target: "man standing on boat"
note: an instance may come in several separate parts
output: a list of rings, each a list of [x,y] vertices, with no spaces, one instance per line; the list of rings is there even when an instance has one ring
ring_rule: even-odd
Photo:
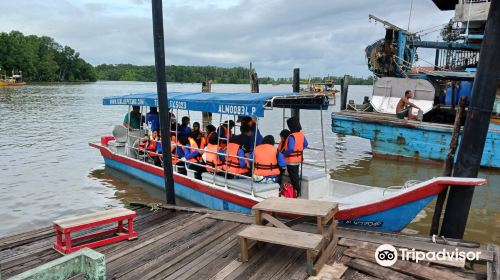
[[[411,90],[406,90],[404,96],[399,101],[396,108],[396,116],[400,119],[411,119],[415,120],[416,118],[415,117],[410,115],[410,110],[411,108],[415,108],[421,110],[419,107],[409,101],[410,98],[413,98],[413,94]]]
[[[301,133],[302,128],[298,118],[293,117],[287,120],[287,124],[290,131],[291,132],[284,143],[283,152],[287,166],[287,170],[292,185],[296,191],[298,196],[300,196],[300,184],[299,169],[301,164],[303,160],[303,150],[308,147],[308,143],[302,131]]]
[[[143,124],[145,119],[144,117],[140,112],[140,106],[132,106],[132,111],[131,111],[125,115],[123,123],[123,126],[129,129],[140,129],[140,126],[142,122]]]

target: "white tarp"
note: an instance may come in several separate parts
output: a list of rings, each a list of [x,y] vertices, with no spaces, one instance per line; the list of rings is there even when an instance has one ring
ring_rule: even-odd
[[[433,108],[435,93],[435,88],[429,81],[421,79],[393,78],[394,77],[384,77],[379,79],[374,83],[373,92],[371,103],[376,112],[391,114],[396,114],[396,107],[401,97],[403,97],[406,90],[413,90],[413,97],[410,101],[421,108],[425,114]],[[418,114],[418,110],[412,110],[412,114],[414,115]]]

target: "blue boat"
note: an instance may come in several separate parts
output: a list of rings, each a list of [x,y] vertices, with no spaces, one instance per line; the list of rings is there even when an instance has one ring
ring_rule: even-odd
[[[332,114],[332,131],[339,134],[356,136],[371,140],[373,156],[402,159],[436,161],[443,161],[446,157],[452,137],[453,125],[459,100],[463,100],[467,104],[473,96],[472,88],[479,59],[480,48],[485,19],[490,4],[472,1],[466,4],[462,3],[457,4],[454,21],[465,23],[457,27],[452,24],[442,31],[443,42],[423,41],[418,32],[414,33],[371,15],[370,18],[383,24],[386,29],[386,36],[365,49],[368,67],[377,78],[374,83],[372,97],[364,105],[346,104],[347,98],[344,96],[341,108],[346,110]],[[500,84],[500,82],[480,166],[494,168],[500,168]],[[411,102],[420,109],[408,107],[409,113],[403,120],[396,117],[397,105],[408,89],[414,94]],[[415,66],[418,60],[417,51],[420,47],[435,49],[434,65],[427,67]],[[462,16],[464,9],[475,11],[472,18]],[[453,34],[466,34],[454,38]],[[469,26],[469,20],[475,22]]]
[[[332,113],[332,131],[336,133],[361,137],[371,141],[372,152],[374,156],[401,159],[443,161],[448,153],[452,135],[453,126],[451,125],[399,119],[392,115],[373,112],[364,112],[344,111]],[[500,168],[500,125],[491,123],[489,128],[481,162],[481,167]]]
[[[400,231],[409,224],[422,209],[437,195],[449,185],[475,186],[485,184],[487,180],[474,178],[457,178],[443,177],[433,178],[426,181],[384,188],[354,184],[330,179],[327,168],[321,169],[304,165],[302,170],[301,185],[301,199],[321,200],[339,203],[339,209],[335,217],[342,226],[394,232]],[[179,116],[178,110],[209,112],[220,114],[219,124],[229,119],[234,119],[239,115],[252,116],[258,118],[264,117],[267,110],[284,110],[290,108],[302,110],[316,110],[322,119],[322,112],[328,108],[328,98],[323,95],[314,95],[290,93],[169,93],[169,107],[175,115]],[[229,179],[225,176],[215,176],[211,172],[202,173],[202,179],[196,178],[189,168],[186,176],[174,170],[175,194],[184,199],[208,208],[247,213],[251,213],[252,206],[266,198],[279,196],[279,184],[257,184],[250,178],[240,175],[241,179]],[[118,124],[113,130],[113,135],[103,135],[100,142],[88,143],[92,147],[98,149],[103,157],[105,165],[145,181],[160,189],[164,189],[163,168],[155,165],[148,157],[148,153],[141,153],[136,144],[138,139],[148,133],[147,127],[131,131]],[[107,106],[122,105],[130,110],[130,106],[154,107],[158,105],[157,95],[152,93],[105,97],[102,103]],[[182,145],[174,141],[172,147]],[[276,132],[282,128],[277,126]],[[228,172],[223,169],[218,172]]]

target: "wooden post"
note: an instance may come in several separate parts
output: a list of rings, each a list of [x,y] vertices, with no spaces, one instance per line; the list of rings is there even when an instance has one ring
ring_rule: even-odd
[[[498,81],[500,74],[500,53],[497,48],[500,44],[500,1],[491,1],[488,18],[486,24],[484,36],[480,52],[480,58],[472,92],[472,99],[469,108],[461,142],[454,170],[454,177],[477,177],[483,152],[493,107],[496,96]],[[450,188],[441,234],[447,237],[462,239],[464,233],[473,196],[474,191],[474,187],[452,187]]]
[[[202,112],[202,130],[206,129],[206,126],[212,123],[212,113],[210,112]],[[211,92],[211,86],[212,80],[209,79],[207,75],[205,76],[205,80],[202,84],[202,92],[207,92],[207,93]]]
[[[250,67],[249,74],[250,81],[251,93],[258,93],[259,91],[259,86],[258,77],[256,72],[254,68],[252,68],[252,63],[250,63]]]
[[[444,167],[443,176],[451,176],[454,164],[455,153],[458,146],[458,137],[459,137],[462,120],[463,113],[465,112],[465,107],[467,103],[467,96],[463,96],[460,100],[459,106],[456,113],[453,132],[449,151],[444,163]],[[448,187],[438,195],[434,212],[431,226],[430,235],[438,234],[439,230],[439,224],[443,207],[448,193]]]
[[[167,204],[171,204],[175,205],[175,200],[174,179],[172,165],[172,158],[170,146],[170,119],[169,114],[167,89],[165,67],[165,53],[164,42],[163,19],[162,0],[152,0],[153,35],[154,43],[155,63],[159,113],[160,117],[161,143],[163,148],[164,168],[164,179],[166,194],[166,198]]]
[[[344,75],[344,76],[341,80],[341,99],[340,110],[346,110],[347,106],[347,101],[349,82],[350,76],[348,75]]]
[[[295,68],[293,71],[293,80],[292,85],[294,94],[295,93],[299,93],[300,91],[300,70],[299,68]],[[291,109],[291,117],[297,117],[300,121],[300,110],[298,109]]]

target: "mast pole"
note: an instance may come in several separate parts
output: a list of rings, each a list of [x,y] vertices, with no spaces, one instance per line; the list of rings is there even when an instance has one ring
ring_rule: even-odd
[[[461,142],[454,170],[454,177],[477,177],[483,152],[498,85],[498,79],[500,76],[500,52],[497,51],[500,44],[500,0],[491,1],[489,13],[485,28],[484,39],[482,43],[478,67],[472,90],[472,98],[463,132],[463,138]],[[450,190],[442,227],[441,236],[462,239],[464,234],[475,187],[455,187],[451,186]]]
[[[167,86],[166,82],[165,63],[164,33],[163,26],[163,17],[162,0],[152,0],[153,37],[154,43],[155,62],[158,100],[159,113],[160,117],[161,141],[163,151],[164,179],[166,194],[166,198],[167,204],[176,204],[174,186],[174,179],[172,165],[172,158],[170,142],[170,131],[169,127],[170,121],[168,102]]]

